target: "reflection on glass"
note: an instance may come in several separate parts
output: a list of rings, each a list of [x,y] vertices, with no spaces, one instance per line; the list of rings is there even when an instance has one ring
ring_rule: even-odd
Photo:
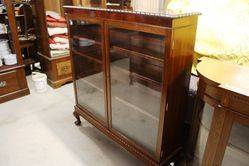
[[[110,63],[111,85],[112,127],[127,137],[133,140],[150,151],[152,153],[154,153],[156,149],[158,129],[160,111],[161,95],[162,78],[164,47],[164,37],[151,34],[114,28],[110,28]]]
[[[195,154],[195,158],[194,163],[197,165],[201,165],[202,160],[203,158],[206,145],[208,137],[211,124],[213,116],[214,109],[215,108],[210,105],[206,103],[203,109],[202,117],[200,117],[200,125],[197,142],[196,145]]]
[[[76,20],[78,21],[72,21],[70,25],[70,31],[72,38],[71,42],[72,48],[73,58],[75,70],[76,86],[77,92],[78,104],[85,108],[93,114],[99,118],[103,120],[105,119],[104,94],[104,84],[102,64],[102,55],[101,48],[102,50],[101,39],[101,27],[99,24],[89,23],[91,22],[82,21]]]
[[[229,143],[226,149],[222,164],[223,166],[230,165],[248,166],[249,156],[248,158],[249,148],[249,126],[246,126],[238,123],[234,123],[230,134]]]
[[[226,148],[226,150],[222,163],[223,166],[232,165],[247,166],[248,164],[249,142],[248,136],[249,138],[249,126],[245,126],[237,123],[234,123],[230,134],[230,137],[228,145]],[[195,153],[195,158],[194,163],[197,165],[201,165],[209,133],[210,128],[212,121],[214,109],[215,108],[206,103],[203,112],[202,116],[200,120],[200,126],[197,143]]]

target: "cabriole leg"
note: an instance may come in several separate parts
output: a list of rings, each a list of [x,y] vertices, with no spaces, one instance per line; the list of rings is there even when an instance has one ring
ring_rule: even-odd
[[[82,125],[81,124],[81,122],[79,114],[76,112],[73,113],[73,114],[77,120],[74,122],[76,126]]]

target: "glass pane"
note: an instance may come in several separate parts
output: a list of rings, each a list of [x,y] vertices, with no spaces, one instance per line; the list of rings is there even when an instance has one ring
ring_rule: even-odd
[[[225,166],[233,166],[235,165],[244,166],[248,165],[249,161],[249,138],[248,140],[249,134],[249,126],[245,126],[234,122],[233,127],[230,136],[229,142],[223,159],[222,165]],[[195,153],[195,157],[193,161],[192,165],[201,165],[208,137],[211,124],[213,116],[214,108],[208,104],[206,103],[204,107],[202,117],[200,117],[200,125],[197,143]]]
[[[110,28],[110,63],[111,85],[112,123],[112,127],[127,137],[133,140],[152,153],[154,153],[156,149],[159,120],[161,97],[162,76],[164,56],[164,37],[152,34],[115,28]]]
[[[11,26],[8,18],[8,14],[11,15],[11,12],[9,11],[7,11],[7,9],[10,10],[11,8],[9,9],[4,5],[7,4],[2,1],[0,1],[0,5],[1,5],[3,10],[2,11],[0,15],[0,39],[1,45],[0,60],[2,62],[0,65],[0,68],[2,65],[6,66],[3,64],[4,63],[2,59],[4,58],[3,56],[7,55],[13,53],[11,54],[16,54],[15,51],[13,41],[13,37],[11,31],[13,31],[12,27],[13,28],[17,28],[18,27]],[[16,19],[15,22],[17,25]],[[5,65],[7,66],[9,65]],[[13,16],[14,18],[14,15]]]
[[[230,136],[229,143],[226,149],[222,164],[224,166],[232,166],[236,165],[243,166],[248,166],[249,160],[249,126],[246,126],[238,123],[234,123],[232,129]]]
[[[213,117],[214,107],[206,103],[203,109],[203,112],[201,117],[200,118],[200,124],[198,137],[196,145],[195,153],[195,157],[193,161],[194,162],[193,165],[201,165],[202,160],[203,158],[206,145],[212,120]]]
[[[78,103],[79,104],[90,112],[95,115],[99,118],[103,120],[105,117],[104,91],[104,78],[102,65],[103,65],[102,57],[101,30],[101,25],[85,21],[75,20],[71,21],[70,30],[72,41],[71,46],[72,44],[73,61],[74,61],[76,84]]]

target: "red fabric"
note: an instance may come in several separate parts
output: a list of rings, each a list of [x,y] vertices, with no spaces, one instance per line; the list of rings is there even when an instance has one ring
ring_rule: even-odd
[[[56,22],[52,22],[48,21],[47,24],[49,27],[59,27],[66,28],[67,26],[67,24],[65,23]]]
[[[62,17],[58,20],[57,21],[61,23],[66,23],[66,19],[63,17]]]
[[[50,38],[52,38],[54,42],[59,43],[65,43],[63,44],[68,43],[68,36],[66,35],[54,35]]]
[[[57,22],[57,20],[49,16],[46,16],[46,20],[50,22]]]
[[[53,22],[66,23],[66,19],[63,17],[59,18],[61,19],[56,19],[50,16],[46,16],[46,20],[49,22]]]
[[[56,44],[56,42],[51,38],[49,38],[49,44]]]
[[[68,38],[68,36],[67,35],[63,35],[59,34],[57,35],[53,35],[52,38],[58,37],[63,38],[69,39]]]

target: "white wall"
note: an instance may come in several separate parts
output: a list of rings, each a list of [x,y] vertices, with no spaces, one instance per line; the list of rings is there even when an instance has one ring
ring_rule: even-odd
[[[165,5],[164,4],[164,0],[132,0],[132,6],[134,10],[145,11],[155,12],[159,10],[159,9],[163,9]]]

